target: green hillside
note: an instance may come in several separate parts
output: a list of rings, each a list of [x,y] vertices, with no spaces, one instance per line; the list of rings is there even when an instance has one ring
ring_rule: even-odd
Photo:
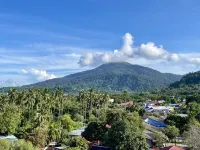
[[[181,80],[174,83],[169,86],[173,88],[178,88],[186,86],[192,86],[200,84],[200,71],[196,72],[189,73],[183,76],[183,78]]]
[[[59,87],[63,88],[65,92],[75,92],[79,91],[83,89],[87,89],[92,88],[103,91],[105,90],[111,92],[120,92],[124,90],[131,91],[147,91],[156,88],[161,88],[169,86],[172,83],[181,79],[182,75],[177,75],[165,73],[162,73],[155,70],[137,65],[133,65],[128,63],[123,62],[125,63],[112,63],[104,64],[100,66],[95,69],[82,72],[73,74],[60,78],[49,80],[26,86],[21,87],[23,88],[38,87],[46,87],[50,88]]]

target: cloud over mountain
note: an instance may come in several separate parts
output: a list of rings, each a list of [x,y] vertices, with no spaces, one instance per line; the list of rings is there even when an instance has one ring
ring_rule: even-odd
[[[139,46],[135,46],[134,43],[134,38],[130,33],[126,33],[123,37],[123,44],[119,50],[115,50],[112,52],[99,52],[91,53],[93,52],[86,53],[80,57],[80,59],[78,63],[82,66],[94,66],[99,65],[104,63],[113,62],[118,62],[123,61],[130,58],[134,59],[135,58],[144,58],[147,60],[162,60],[172,62],[177,62],[181,60],[179,54],[171,53],[164,49],[165,48],[161,45],[157,46],[156,44],[152,42],[144,43]],[[189,61],[192,63],[195,61]]]
[[[35,77],[36,77],[37,80],[40,81],[51,79],[55,78],[57,77],[53,74],[50,74],[48,73],[44,70],[40,70],[32,68],[33,69],[27,70],[23,69],[22,68],[21,73],[25,74],[29,74]]]

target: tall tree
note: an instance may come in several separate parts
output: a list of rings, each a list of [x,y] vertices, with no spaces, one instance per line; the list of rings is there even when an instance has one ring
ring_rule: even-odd
[[[144,128],[142,124],[142,121],[137,113],[129,113],[125,115],[125,113],[123,114],[122,112],[122,117],[116,118],[112,121],[111,129],[109,129],[105,136],[104,140],[104,144],[108,146],[117,150],[148,150],[149,148],[144,137],[143,136],[143,130]]]
[[[199,150],[200,148],[200,135],[199,137],[200,133],[200,127],[192,125],[191,125],[188,131],[187,130],[184,134],[185,141],[187,145],[188,144],[191,149],[192,150]]]
[[[0,133],[6,133],[11,134],[15,133],[16,130],[21,121],[21,110],[19,110],[17,106],[13,105],[9,105],[5,106],[5,112],[4,110],[1,114],[0,112]]]
[[[85,130],[82,134],[83,137],[89,141],[91,141],[91,142],[100,140],[100,141],[102,140],[104,136],[107,131],[106,124],[103,122],[91,122],[87,127]]]
[[[171,140],[175,138],[179,135],[179,129],[174,126],[169,126],[169,125],[163,130],[166,136]],[[176,140],[175,141],[176,143]]]

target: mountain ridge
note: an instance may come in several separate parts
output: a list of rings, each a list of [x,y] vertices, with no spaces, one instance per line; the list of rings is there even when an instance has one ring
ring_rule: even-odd
[[[104,64],[94,69],[76,73],[59,78],[44,81],[33,84],[22,86],[22,88],[39,87],[46,87],[50,88],[59,87],[63,88],[67,92],[76,92],[85,89],[93,88],[97,90],[113,92],[119,92],[124,90],[131,91],[147,91],[156,88],[161,88],[166,87],[172,83],[181,79],[182,75],[176,75],[168,73],[162,73],[156,70],[138,65],[133,65],[129,63],[125,62],[121,62],[119,63],[110,63]]]

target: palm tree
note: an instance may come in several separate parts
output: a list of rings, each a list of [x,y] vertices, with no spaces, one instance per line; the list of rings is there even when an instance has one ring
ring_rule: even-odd
[[[14,104],[18,96],[17,94],[17,90],[12,88],[11,87],[9,94],[8,94],[10,101],[10,103]]]

